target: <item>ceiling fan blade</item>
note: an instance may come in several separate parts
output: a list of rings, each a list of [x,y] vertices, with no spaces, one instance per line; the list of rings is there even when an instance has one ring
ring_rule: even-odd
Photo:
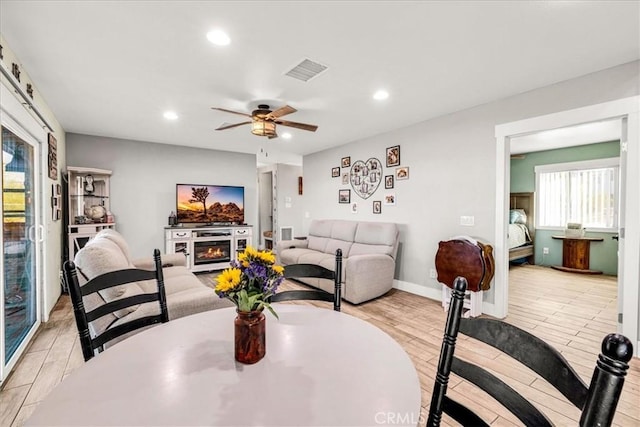
[[[273,111],[265,116],[266,119],[273,119],[284,116],[285,115],[293,113],[297,111],[296,109],[287,105],[286,105],[274,111]]]
[[[215,107],[211,107],[212,109],[230,113],[240,115],[247,117],[252,117],[250,114],[239,112],[234,111],[222,108]]]
[[[307,124],[295,122],[280,120],[276,120],[275,123],[279,125],[291,127],[300,129],[315,132],[319,126]]]
[[[246,121],[248,122],[244,122],[233,124],[223,125],[219,127],[216,129],[214,130],[223,130],[232,128],[243,125],[252,123],[250,122],[252,121]]]

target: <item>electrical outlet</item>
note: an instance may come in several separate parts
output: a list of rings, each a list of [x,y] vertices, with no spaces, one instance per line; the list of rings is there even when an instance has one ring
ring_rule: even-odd
[[[543,249],[543,253],[544,255],[548,255],[549,253],[549,249],[548,247],[544,247]]]
[[[436,276],[436,270],[434,269],[430,269],[430,278],[434,278],[435,280]]]

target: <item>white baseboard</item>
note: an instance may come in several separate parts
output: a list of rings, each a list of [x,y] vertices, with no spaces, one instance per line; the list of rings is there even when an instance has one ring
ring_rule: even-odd
[[[420,285],[410,282],[395,280],[394,281],[393,289],[394,288],[441,302],[442,300],[442,289],[436,289]],[[496,308],[495,304],[483,301],[482,308],[482,313],[485,314],[496,317]]]
[[[394,280],[393,288],[394,288],[414,294],[438,301],[442,301],[442,290],[424,286],[409,282],[397,280]]]

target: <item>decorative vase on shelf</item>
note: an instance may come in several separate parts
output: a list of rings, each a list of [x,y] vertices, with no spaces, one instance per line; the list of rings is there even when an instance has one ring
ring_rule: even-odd
[[[266,322],[264,313],[260,310],[245,312],[237,310],[237,315],[234,321],[235,333],[234,331],[235,351],[235,359],[239,362],[247,364],[254,364],[263,358],[266,353],[266,336],[265,332]]]

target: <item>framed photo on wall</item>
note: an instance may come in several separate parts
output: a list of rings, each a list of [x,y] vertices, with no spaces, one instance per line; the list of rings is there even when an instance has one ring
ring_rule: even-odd
[[[392,175],[388,175],[386,176],[385,177],[385,189],[393,189],[394,187],[394,176]]]
[[[396,180],[405,180],[409,179],[409,167],[398,167],[400,168],[396,168],[395,172],[396,172],[395,176]]]
[[[380,201],[373,201],[373,214],[381,214],[381,208],[382,202]]]
[[[341,164],[342,168],[350,167],[351,166],[350,157],[343,157],[341,160]]]
[[[386,166],[389,167],[399,166],[400,164],[400,145],[395,145],[397,146],[393,146],[386,149]]]
[[[338,167],[333,167],[331,171],[331,175],[333,178],[341,176],[340,175],[340,168]]]
[[[394,193],[389,193],[384,196],[384,204],[388,206],[392,206],[396,205],[396,197]]]
[[[55,180],[57,179],[58,172],[57,165],[57,141],[53,134],[49,132],[48,137],[48,174],[50,179]]]
[[[342,189],[344,190],[339,190],[339,203],[344,204],[349,204],[350,202],[350,190],[348,189]]]

